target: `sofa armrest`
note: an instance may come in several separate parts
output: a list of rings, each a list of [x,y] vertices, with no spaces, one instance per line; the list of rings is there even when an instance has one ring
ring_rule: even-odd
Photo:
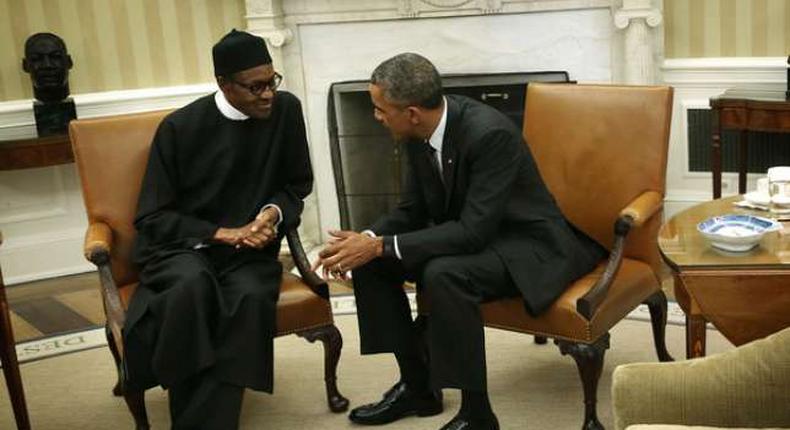
[[[721,427],[790,427],[790,327],[776,334],[723,353],[703,358],[670,363],[641,363],[618,366],[613,374],[612,400],[615,428],[621,430],[633,424],[667,424]]]

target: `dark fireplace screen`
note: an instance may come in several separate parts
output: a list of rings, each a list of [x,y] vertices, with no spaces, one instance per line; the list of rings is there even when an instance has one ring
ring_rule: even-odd
[[[328,100],[328,117],[331,155],[339,203],[341,225],[343,229],[361,230],[368,227],[382,214],[388,211],[398,203],[401,187],[408,172],[406,157],[399,145],[394,144],[388,131],[373,117],[373,107],[368,94],[368,81],[349,81],[332,84]],[[448,75],[442,77],[445,93],[465,95],[495,107],[509,117],[521,129],[523,122],[526,88],[529,82],[569,82],[568,72],[549,72]]]

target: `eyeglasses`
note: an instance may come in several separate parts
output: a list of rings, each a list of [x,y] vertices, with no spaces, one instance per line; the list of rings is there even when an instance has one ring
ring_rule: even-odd
[[[230,78],[228,79],[232,82],[249,91],[253,96],[259,96],[268,89],[274,92],[279,86],[282,82],[283,77],[279,73],[275,72],[273,77],[269,81],[263,82],[257,82],[248,85]]]

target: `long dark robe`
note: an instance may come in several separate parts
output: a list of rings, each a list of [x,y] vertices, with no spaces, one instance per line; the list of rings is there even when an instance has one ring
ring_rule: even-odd
[[[272,341],[275,331],[275,311],[282,271],[277,259],[283,232],[298,225],[304,198],[312,188],[312,177],[303,114],[298,99],[286,92],[277,92],[269,119],[229,120],[219,111],[212,95],[201,98],[165,118],[159,127],[153,141],[139,200],[135,226],[138,232],[134,250],[134,260],[140,267],[140,285],[130,304],[124,329],[126,367],[132,387],[143,388],[159,385],[170,387],[209,368],[223,381],[263,391],[272,391]],[[241,249],[209,243],[218,227],[240,227],[250,222],[266,204],[276,204],[282,211],[283,218],[277,239],[262,250]]]

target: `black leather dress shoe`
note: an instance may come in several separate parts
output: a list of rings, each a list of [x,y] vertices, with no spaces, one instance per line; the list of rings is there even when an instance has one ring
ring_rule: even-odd
[[[499,425],[496,416],[492,415],[488,418],[482,419],[474,419],[457,415],[452,420],[443,426],[440,430],[499,430]]]
[[[366,425],[377,425],[386,424],[407,416],[414,415],[423,417],[440,414],[443,410],[442,400],[440,392],[436,393],[430,391],[424,392],[416,392],[408,388],[404,382],[398,382],[384,394],[383,399],[377,403],[369,404],[355,408],[349,413],[349,419],[354,423]]]

